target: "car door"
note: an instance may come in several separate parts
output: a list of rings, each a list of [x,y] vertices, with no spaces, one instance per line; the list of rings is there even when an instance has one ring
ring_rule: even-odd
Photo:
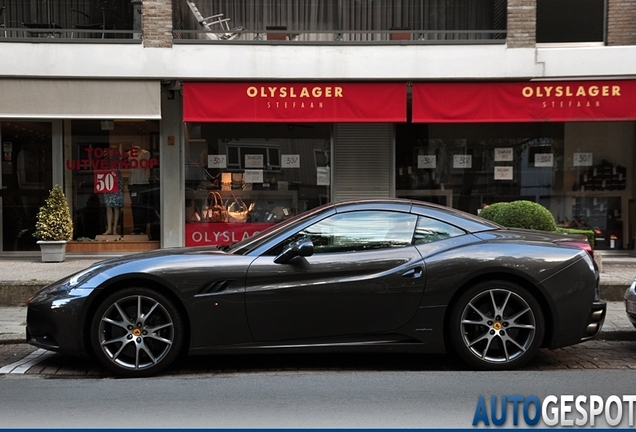
[[[334,214],[296,233],[253,262],[248,271],[246,282],[246,307],[249,325],[255,342],[276,341],[386,332],[399,328],[408,322],[416,313],[425,285],[425,270],[419,253],[412,243],[417,217],[411,214],[384,210],[368,210]],[[310,238],[314,245],[314,254],[305,258],[299,256],[284,264],[276,264],[273,259],[291,243],[304,238]]]

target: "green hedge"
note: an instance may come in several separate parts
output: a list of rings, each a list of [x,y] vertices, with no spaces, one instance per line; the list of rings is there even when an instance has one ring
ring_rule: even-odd
[[[496,203],[490,205],[486,207],[480,212],[480,216],[499,224],[507,227],[539,230],[546,231],[556,231],[556,223],[553,216],[546,208],[539,204],[534,202],[523,200],[508,203],[504,202]]]

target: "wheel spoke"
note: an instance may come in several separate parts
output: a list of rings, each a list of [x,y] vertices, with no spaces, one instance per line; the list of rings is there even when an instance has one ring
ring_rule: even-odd
[[[484,323],[491,319],[484,314],[471,302],[468,306],[472,308],[477,314],[479,314],[482,319],[482,320]]]
[[[140,320],[143,326],[144,324],[145,326],[145,321],[150,317],[159,304],[160,303],[155,302],[147,313],[140,315]]]
[[[512,323],[508,325],[508,330],[514,328],[530,330],[535,330],[536,327],[532,324],[522,324]]]
[[[163,343],[167,345],[171,345],[172,344],[172,340],[165,338],[162,337],[154,334],[149,334],[151,335],[146,336],[146,339],[150,339],[158,341]]]
[[[156,364],[157,360],[153,354],[150,349],[149,350],[143,341],[137,345],[136,348],[136,359],[135,366],[138,370],[141,366],[141,352],[143,351],[150,359],[152,363],[152,364]]]
[[[523,315],[532,310],[528,307],[523,310],[512,316],[507,318],[506,320],[511,322],[515,322],[519,317],[523,316]]]
[[[125,330],[127,330],[127,325],[130,324],[122,321],[116,321],[112,319],[108,318],[103,318],[102,321],[106,323],[111,324],[115,326],[119,327]]]
[[[127,340],[122,338],[123,339],[122,342],[123,342],[121,346],[117,351],[117,352],[113,354],[112,359],[115,360],[118,358],[121,353],[125,348],[128,344],[132,342],[131,340]]]
[[[489,337],[487,341],[487,345],[486,346],[481,354],[481,358],[484,359],[486,358],[491,345],[494,338],[490,337]]]
[[[470,347],[472,347],[478,343],[482,341],[487,339],[491,339],[489,334],[487,332],[476,338],[467,345]]]
[[[114,304],[115,307],[123,320],[131,324],[133,323],[127,315],[122,309],[119,304],[119,302],[118,302]]]

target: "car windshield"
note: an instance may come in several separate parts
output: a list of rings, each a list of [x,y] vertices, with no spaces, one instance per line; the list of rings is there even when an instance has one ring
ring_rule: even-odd
[[[302,225],[306,218],[333,206],[332,204],[327,204],[309,211],[302,213],[282,222],[273,225],[251,237],[229,246],[225,249],[227,253],[238,255],[244,255],[257,248],[266,242],[272,237],[277,235],[278,233],[289,230],[291,234],[294,231],[293,226],[298,225]]]

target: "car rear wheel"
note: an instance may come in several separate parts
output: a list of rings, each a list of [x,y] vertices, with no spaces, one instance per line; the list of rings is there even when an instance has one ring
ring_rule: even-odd
[[[91,342],[97,358],[108,368],[120,376],[139,377],[154,375],[169,366],[178,357],[183,341],[183,325],[179,312],[170,300],[161,294],[148,288],[140,287],[120,290],[107,297],[99,306],[94,316],[91,327]]]
[[[450,323],[450,337],[452,346],[459,356],[470,365],[479,369],[498,370],[517,368],[531,360],[536,355],[543,341],[545,325],[543,313],[538,302],[525,288],[507,281],[488,281],[473,286],[460,297],[451,312]]]

